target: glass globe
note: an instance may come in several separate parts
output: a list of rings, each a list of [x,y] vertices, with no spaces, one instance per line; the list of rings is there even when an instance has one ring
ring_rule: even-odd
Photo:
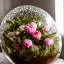
[[[4,18],[2,21],[1,25],[0,26],[0,37],[2,50],[4,53],[7,59],[13,64],[22,64],[20,63],[25,64],[49,64],[55,62],[55,61],[59,56],[61,52],[62,44],[61,37],[59,33],[58,32],[55,21],[53,19],[47,12],[42,9],[35,6],[27,5],[22,5],[24,6],[20,6],[16,8],[15,8],[8,13]],[[36,52],[36,54],[38,53],[38,55],[37,55],[36,56],[34,52],[34,54],[32,53],[28,54],[28,56],[25,55],[21,56],[20,53],[22,54],[23,54],[22,49],[21,52],[18,54],[16,56],[17,51],[16,53],[14,49],[14,51],[12,54],[12,47],[10,50],[9,45],[6,44],[3,36],[3,32],[4,34],[6,30],[9,26],[10,25],[7,25],[6,21],[9,20],[15,20],[13,19],[16,15],[19,16],[17,15],[24,16],[24,18],[35,17],[35,18],[38,17],[37,21],[40,17],[42,19],[37,22],[37,26],[41,27],[39,26],[43,25],[42,26],[48,25],[47,26],[51,27],[49,31],[48,30],[48,34],[45,30],[47,29],[44,30],[43,28],[43,34],[44,32],[43,37],[44,38],[48,37],[49,38],[51,34],[52,38],[53,36],[55,40],[56,38],[58,41],[57,45],[56,42],[54,46],[55,48],[52,49],[52,47],[50,48],[50,46],[46,45],[44,47],[43,44],[42,42],[41,47],[42,45],[43,47],[43,49],[42,52],[38,51],[38,47],[40,48],[40,46],[36,47],[38,46],[37,45],[35,46],[36,45],[32,46],[31,50],[35,50]],[[35,20],[32,20],[32,22],[35,22]],[[21,23],[24,24],[24,21]],[[23,30],[22,27],[21,30]],[[24,36],[23,34],[22,38]],[[36,40],[37,42],[39,41],[37,40]],[[27,52],[24,53],[27,54]],[[26,21],[28,22],[27,19]],[[48,36],[46,35],[49,34]],[[49,47],[50,49],[47,48]],[[42,41],[43,41],[42,39],[41,43]],[[30,24],[30,21],[29,22]],[[17,33],[18,35],[18,32]],[[50,44],[50,41],[49,42]]]

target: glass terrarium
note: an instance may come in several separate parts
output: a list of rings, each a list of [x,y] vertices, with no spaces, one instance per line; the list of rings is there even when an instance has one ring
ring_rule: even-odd
[[[25,64],[50,64],[54,62],[59,56],[60,55],[62,46],[61,37],[58,32],[56,25],[53,19],[47,12],[40,8],[34,6],[28,5],[23,5],[25,6],[20,6],[16,8],[15,8],[8,13],[4,18],[1,24],[0,29],[0,34],[1,46],[4,53],[7,59],[13,64],[22,64],[20,63]]]

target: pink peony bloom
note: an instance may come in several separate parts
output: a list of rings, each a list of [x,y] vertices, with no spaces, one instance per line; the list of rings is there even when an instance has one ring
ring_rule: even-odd
[[[30,48],[32,45],[32,41],[29,39],[25,39],[22,44],[24,46],[27,48]]]
[[[37,29],[37,24],[34,22],[32,22],[31,25],[33,25],[34,28]]]
[[[31,34],[36,31],[37,27],[36,23],[32,22],[34,23],[28,24],[24,27],[25,32],[29,34]]]
[[[14,43],[16,41],[12,38],[14,38],[16,34],[15,32],[9,32],[7,35],[7,37],[10,41]]]
[[[43,28],[42,26],[42,31],[45,32],[49,31],[50,27],[48,26],[44,26]]]
[[[40,39],[42,35],[41,32],[37,31],[35,31],[32,35],[33,38],[37,40],[39,40]]]
[[[16,33],[14,32],[9,32],[7,35],[8,39],[10,37],[15,37]]]
[[[44,41],[44,45],[47,46],[49,46],[53,44],[54,42],[52,38],[46,38]]]
[[[19,50],[20,49],[20,45],[19,44],[15,44],[14,46],[13,44],[13,48],[16,50]]]

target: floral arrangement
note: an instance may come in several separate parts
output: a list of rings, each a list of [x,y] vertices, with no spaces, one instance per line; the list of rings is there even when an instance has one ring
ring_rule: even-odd
[[[15,55],[19,57],[23,57],[27,60],[31,60],[29,59],[33,56],[36,57],[37,56],[45,58],[48,58],[50,56],[55,56],[57,54],[58,50],[58,42],[59,40],[57,36],[56,37],[57,32],[48,33],[51,31],[51,28],[52,30],[51,26],[43,24],[43,20],[41,24],[40,22],[41,18],[39,16],[37,17],[32,17],[32,16],[28,18],[24,18],[26,17],[20,15],[16,15],[12,20],[7,20],[6,22],[8,26],[8,28],[4,31],[3,35],[4,41],[3,48],[8,55]]]

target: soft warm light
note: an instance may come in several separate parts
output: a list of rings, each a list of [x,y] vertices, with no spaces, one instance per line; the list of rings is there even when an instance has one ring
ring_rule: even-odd
[[[64,33],[64,29],[63,26],[64,28],[63,16],[63,0],[55,0],[55,14],[56,22],[58,27],[59,33],[64,34],[63,31]]]

